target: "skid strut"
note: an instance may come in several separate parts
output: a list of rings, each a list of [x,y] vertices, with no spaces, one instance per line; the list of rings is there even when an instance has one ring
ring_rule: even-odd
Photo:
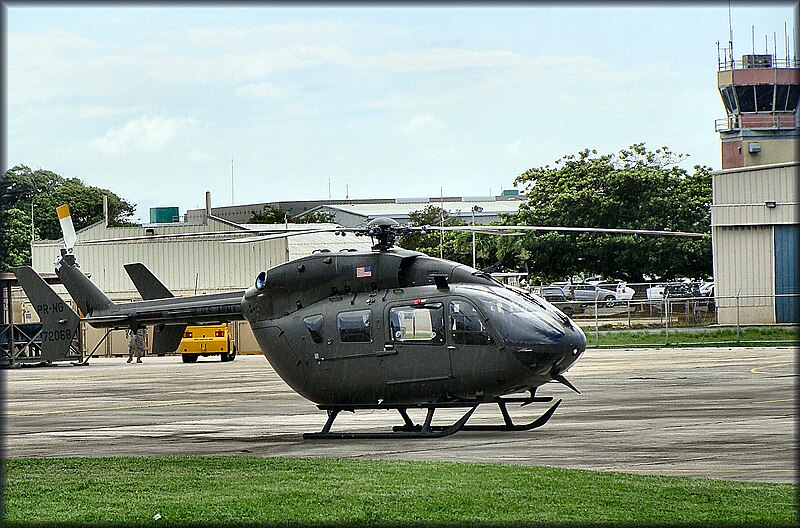
[[[552,397],[532,397],[526,398],[497,398],[489,402],[476,402],[466,401],[420,404],[365,404],[343,405],[318,405],[318,409],[327,411],[328,419],[320,432],[303,434],[304,439],[379,439],[402,438],[439,438],[451,435],[461,430],[478,431],[525,431],[540,427],[550,419],[562,401],[556,401],[547,411],[534,421],[520,425],[514,424],[507,409],[507,403],[521,403],[523,406],[534,402],[552,402]],[[392,432],[363,432],[357,433],[331,432],[331,427],[341,411],[355,412],[357,410],[397,410],[403,419],[403,425],[393,427]],[[468,421],[480,403],[496,403],[500,409],[504,423],[500,425],[466,425]],[[434,413],[438,408],[464,408],[468,409],[456,422],[446,426],[432,424]],[[415,424],[408,414],[408,409],[427,409],[426,417],[422,424]]]

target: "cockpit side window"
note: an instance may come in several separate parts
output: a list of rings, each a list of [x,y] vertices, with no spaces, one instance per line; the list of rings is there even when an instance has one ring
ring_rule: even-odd
[[[444,344],[444,305],[440,303],[431,303],[422,305],[398,306],[390,309],[389,313],[391,337],[393,342],[410,342],[440,344]]]
[[[460,299],[455,299],[450,302],[449,309],[449,331],[453,344],[460,345],[475,345],[482,346],[493,345],[495,342],[478,311],[470,302]]]
[[[324,319],[322,314],[318,314],[316,315],[312,315],[304,318],[303,321],[314,343],[323,343],[323,331]]]
[[[358,310],[354,311],[342,312],[337,315],[337,326],[341,342],[371,342],[371,310]]]

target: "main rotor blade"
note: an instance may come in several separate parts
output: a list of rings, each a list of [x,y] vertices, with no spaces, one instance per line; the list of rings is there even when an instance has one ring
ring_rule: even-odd
[[[578,232],[628,234],[674,236],[699,237],[705,236],[707,234],[689,232],[662,230],[664,231],[652,230],[622,229],[612,228],[563,227],[561,226],[553,226],[487,225],[485,226],[426,226],[425,230],[456,231],[460,231],[491,234],[499,234],[504,231],[540,231],[563,232]]]
[[[111,238],[81,241],[80,244],[94,244],[113,243],[144,240],[173,240],[204,238],[225,238],[246,237],[241,239],[227,240],[223,242],[251,242],[273,238],[281,238],[287,236],[292,236],[322,232],[341,231],[352,231],[352,229],[344,228],[331,228],[315,229],[293,230],[288,231],[284,228],[277,228],[275,229],[264,229],[252,230],[244,229],[233,231],[220,231],[189,233],[181,233],[150,235],[140,235],[125,237]]]
[[[207,237],[228,237],[252,235],[254,231],[240,230],[238,231],[225,231],[209,232],[187,233],[162,234],[156,235],[140,235],[124,237],[100,239],[81,241],[80,245],[89,244],[96,244],[122,242],[144,240],[173,239],[187,239]]]
[[[236,244],[241,243],[249,243],[267,240],[286,238],[294,236],[298,236],[312,234],[333,232],[338,233],[352,232],[356,233],[363,232],[365,229],[357,228],[347,228],[340,227],[336,228],[311,229],[300,231],[295,231],[280,233],[276,233],[260,235],[243,238],[227,240],[223,241],[223,243],[232,243]]]

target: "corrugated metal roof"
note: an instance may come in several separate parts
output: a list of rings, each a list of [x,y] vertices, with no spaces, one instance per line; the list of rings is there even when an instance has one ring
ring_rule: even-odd
[[[422,203],[396,203],[329,205],[321,206],[325,208],[336,209],[369,218],[384,216],[406,216],[410,213],[420,210],[427,206],[441,207],[453,216],[461,212],[461,216],[471,216],[471,208],[476,205],[483,209],[481,213],[476,213],[476,217],[492,215],[499,213],[516,213],[523,201],[519,200],[503,200],[493,201],[447,201],[443,202],[433,201]]]
[[[356,236],[350,232],[343,237],[332,233],[314,233],[316,234],[300,235],[287,238],[289,255],[289,260],[293,260],[299,258],[312,254],[316,249],[328,249],[334,252],[338,252],[347,249],[354,249],[358,251],[370,251],[372,246],[372,242],[370,237],[360,236]]]

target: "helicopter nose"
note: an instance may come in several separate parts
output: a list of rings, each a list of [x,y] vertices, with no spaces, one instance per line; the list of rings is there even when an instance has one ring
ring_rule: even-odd
[[[564,323],[558,340],[547,344],[540,342],[533,342],[528,346],[518,349],[515,353],[516,358],[529,369],[539,376],[545,376],[566,371],[572,364],[576,362],[585,349],[586,345],[585,335],[579,327],[570,321]]]
[[[585,350],[586,346],[586,337],[581,328],[573,324],[570,329],[566,331],[560,345],[562,353],[560,361],[556,365],[560,373],[566,371],[572,364],[576,362]]]

